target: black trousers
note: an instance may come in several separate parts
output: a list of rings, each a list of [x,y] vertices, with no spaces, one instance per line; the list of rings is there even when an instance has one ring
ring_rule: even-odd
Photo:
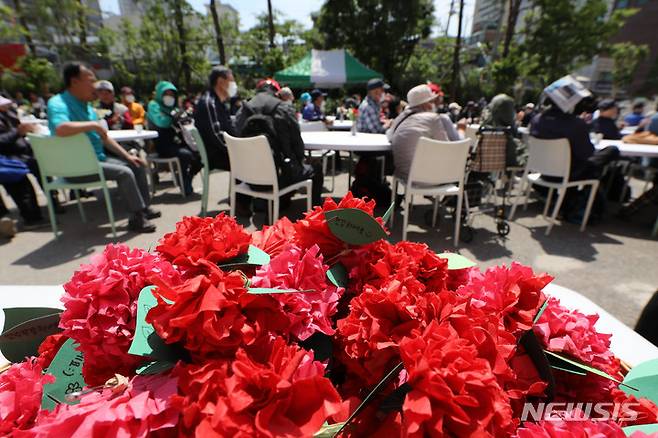
[[[3,183],[2,185],[16,204],[23,220],[29,222],[39,220],[42,218],[41,211],[37,201],[37,197],[33,187],[27,176],[25,176],[20,181],[13,183]],[[0,198],[0,217],[8,214],[8,210]]]

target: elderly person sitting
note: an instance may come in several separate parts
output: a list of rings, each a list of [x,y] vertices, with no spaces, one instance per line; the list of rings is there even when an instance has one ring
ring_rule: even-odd
[[[391,142],[395,168],[394,175],[398,178],[406,180],[410,169],[418,140],[422,136],[436,140],[449,141],[458,141],[460,137],[447,114],[436,114],[435,100],[440,96],[432,92],[428,85],[424,84],[412,88],[407,95],[408,106],[393,122],[386,134]]]

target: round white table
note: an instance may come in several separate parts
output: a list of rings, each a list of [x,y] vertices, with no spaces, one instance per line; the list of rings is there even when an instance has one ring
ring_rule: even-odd
[[[619,150],[621,156],[630,157],[658,157],[658,145],[635,144],[625,143],[621,140],[607,140],[603,139],[597,144],[595,144],[595,148],[599,150],[609,146],[616,146]]]
[[[334,120],[332,124],[327,127],[329,131],[350,131],[352,127],[354,122],[350,120]]]
[[[352,135],[351,132],[325,131],[302,132],[301,135],[307,150],[329,149],[333,150],[355,152],[385,152],[391,150],[391,145],[385,134],[356,133],[356,135]]]
[[[158,132],[151,130],[146,130],[138,131],[133,129],[131,130],[108,130],[108,136],[117,142],[121,142],[141,140],[153,139],[158,137]]]

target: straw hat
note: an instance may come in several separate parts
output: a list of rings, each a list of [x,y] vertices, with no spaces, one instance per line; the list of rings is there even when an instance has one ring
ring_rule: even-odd
[[[407,98],[408,106],[412,108],[418,106],[436,99],[438,95],[432,92],[429,86],[424,84],[413,87],[408,93]]]

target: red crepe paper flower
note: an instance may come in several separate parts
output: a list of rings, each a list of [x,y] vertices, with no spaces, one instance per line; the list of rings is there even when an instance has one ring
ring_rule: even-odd
[[[64,286],[65,294],[62,298],[65,309],[61,316],[60,325],[65,336],[73,339],[80,344],[79,350],[84,354],[83,374],[86,382],[90,385],[102,384],[116,373],[124,375],[132,375],[135,368],[144,359],[127,353],[134,335],[137,309],[137,299],[141,290],[154,282],[176,284],[180,281],[180,275],[169,262],[163,260],[158,256],[139,249],[130,249],[125,245],[115,245],[109,244],[102,253],[92,257],[92,264],[83,265]]]
[[[252,244],[267,253],[272,257],[279,255],[289,244],[294,243],[295,237],[295,228],[293,224],[285,215],[271,226],[264,226],[262,230],[252,233]]]
[[[228,260],[247,251],[251,237],[234,218],[221,213],[215,217],[185,217],[176,224],[176,231],[164,235],[156,249],[164,258],[183,270],[192,269],[192,273],[187,276],[196,274],[199,260],[205,260],[214,264]]]
[[[234,362],[222,361],[211,361],[202,366],[192,365],[179,365],[174,372],[179,378],[180,395],[175,398],[175,403],[183,408],[183,435],[254,437],[286,437],[309,436],[318,431],[326,419],[340,412],[341,400],[330,381],[323,376],[324,367],[313,359],[312,354],[296,346],[287,345],[282,338],[276,338],[265,351],[261,350],[259,359],[251,356],[243,349],[236,351]]]
[[[31,428],[34,423],[41,408],[43,385],[55,382],[55,377],[42,373],[43,369],[35,358],[28,358],[23,362],[11,365],[7,370],[0,374],[0,435],[9,436],[14,432]]]
[[[449,324],[433,321],[421,335],[404,339],[400,344],[400,352],[409,377],[407,383],[413,388],[407,395],[403,405],[403,429],[408,437],[437,436],[479,437],[486,436],[508,436],[514,429],[515,424],[506,394],[498,384],[488,362],[478,356],[476,348],[468,341],[460,337]]]
[[[516,433],[515,438],[588,438],[592,437],[621,438],[625,438],[626,436],[621,427],[612,421],[570,420],[563,420],[555,419],[541,421],[538,423],[525,423],[523,427],[519,428]]]
[[[322,207],[317,206],[311,211],[306,213],[304,218],[295,223],[296,239],[296,243],[303,249],[307,249],[315,245],[318,245],[322,254],[329,263],[333,264],[335,258],[350,248],[350,246],[335,237],[329,228],[325,220],[325,212],[335,210],[341,208],[355,208],[363,210],[370,215],[374,216],[375,200],[366,201],[360,198],[354,198],[351,192],[348,192],[346,196],[337,204],[332,198],[326,198]],[[383,226],[383,221],[380,217],[375,219]]]
[[[286,289],[303,291],[298,293],[285,293],[271,295],[274,299],[281,303],[283,310],[290,321],[289,333],[301,340],[306,340],[317,331],[332,336],[335,331],[332,325],[331,317],[336,313],[338,301],[344,289],[335,286],[327,280],[326,273],[328,266],[323,264],[323,257],[319,253],[319,247],[316,245],[303,252],[300,248],[294,245],[290,245],[277,256],[271,259],[270,263],[257,270],[255,275],[251,280],[254,287]]]
[[[139,438],[152,436],[171,437],[175,436],[179,413],[170,400],[176,393],[176,379],[158,374],[157,376],[136,376],[130,383],[128,389],[115,396],[109,388],[100,393],[93,392],[83,396],[80,403],[76,405],[59,404],[52,412],[42,411],[35,427],[17,436],[19,437],[49,438],[62,436],[100,438],[114,437]]]
[[[37,361],[43,369],[47,369],[57,353],[61,347],[67,339],[62,333],[56,333],[46,337],[39,347]]]
[[[620,425],[623,427],[635,425],[652,424],[658,423],[658,406],[650,400],[645,398],[637,398],[632,395],[627,394],[623,391],[617,388],[613,388],[610,393],[612,402],[619,405],[626,405],[630,409],[637,413],[637,418],[633,420],[623,420],[619,421]]]
[[[470,297],[472,306],[479,308],[488,313],[498,314],[502,319],[506,330],[518,338],[524,333],[532,328],[534,318],[545,299],[542,289],[554,278],[546,274],[535,275],[530,268],[515,262],[510,267],[502,266],[491,267],[483,273],[476,269],[469,270],[469,279],[466,285],[456,291],[460,294]]]

